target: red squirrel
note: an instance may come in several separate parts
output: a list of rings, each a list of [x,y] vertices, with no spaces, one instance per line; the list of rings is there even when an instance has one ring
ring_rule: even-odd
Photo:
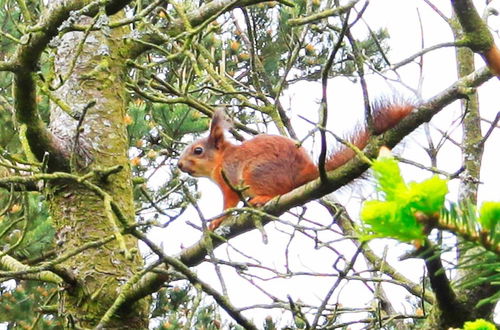
[[[223,196],[223,210],[234,207],[240,202],[240,195],[235,191],[235,187],[243,187],[241,194],[248,198],[251,205],[259,206],[266,203],[276,196],[284,194],[302,185],[319,177],[319,171],[317,165],[313,162],[305,149],[289,138],[275,135],[261,134],[238,145],[233,144],[225,138],[224,133],[225,127],[229,125],[222,110],[216,110],[211,121],[209,136],[195,141],[184,150],[178,162],[179,169],[195,177],[207,177],[213,180],[221,189]],[[380,134],[393,127],[413,110],[414,106],[407,104],[399,104],[382,103],[373,106],[372,112],[373,126],[373,134]],[[331,171],[343,165],[355,156],[355,151],[345,146],[331,153],[325,165],[327,171]],[[359,129],[348,139],[351,143],[360,149],[365,148],[371,135],[366,126]],[[210,223],[209,230],[215,230],[226,217],[220,217]]]

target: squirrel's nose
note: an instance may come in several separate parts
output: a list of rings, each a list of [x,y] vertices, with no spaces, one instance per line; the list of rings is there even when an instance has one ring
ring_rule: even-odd
[[[182,161],[178,161],[177,166],[181,171],[185,171],[183,169],[184,165]]]

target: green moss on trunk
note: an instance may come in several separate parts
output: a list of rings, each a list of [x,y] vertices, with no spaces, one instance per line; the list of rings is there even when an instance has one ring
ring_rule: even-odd
[[[71,140],[76,130],[76,125],[67,114],[53,106],[52,110],[51,125],[56,136],[63,140],[69,136],[66,148],[78,160],[73,163],[72,172],[82,174],[94,169],[102,169],[121,164],[123,170],[109,176],[105,182],[97,181],[92,182],[109,194],[130,223],[134,221],[134,213],[130,167],[127,155],[128,143],[124,118],[126,109],[125,78],[125,59],[120,56],[118,51],[122,45],[124,30],[114,29],[109,36],[99,32],[91,32],[74,68],[64,86],[58,92],[76,111],[92,100],[96,104],[89,108],[80,127],[78,144]],[[64,262],[61,266],[71,272],[78,281],[74,286],[65,291],[66,298],[61,300],[61,309],[65,317],[79,327],[94,328],[119,294],[122,284],[130,278],[143,263],[138,253],[132,254],[132,260],[127,259],[116,239],[106,245],[86,250]],[[58,234],[57,240],[64,252],[78,248],[83,244],[101,239],[115,234],[115,227],[107,215],[105,204],[101,196],[81,184],[73,182],[59,182],[50,187],[48,197],[51,211]],[[148,303],[144,299],[131,306],[125,306],[106,326],[111,328],[134,329],[147,328],[148,316]],[[73,58],[75,50],[74,43],[82,40],[83,32],[73,32],[65,36],[58,51],[56,62],[56,72],[65,75],[69,69],[67,58]],[[124,239],[127,250],[137,251],[137,239],[126,235]],[[63,125],[68,122],[74,126],[69,129]]]

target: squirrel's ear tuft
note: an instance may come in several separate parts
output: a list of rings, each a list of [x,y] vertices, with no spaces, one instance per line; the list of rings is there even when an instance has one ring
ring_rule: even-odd
[[[219,107],[214,112],[211,123],[211,128],[215,125],[220,126],[224,129],[228,129],[231,128],[232,124],[230,120],[227,116],[224,110],[224,109],[225,108]]]
[[[217,148],[221,147],[225,141],[224,130],[230,127],[231,125],[224,112],[223,108],[217,108],[214,112],[211,123],[210,128],[210,133],[208,138],[211,143]]]

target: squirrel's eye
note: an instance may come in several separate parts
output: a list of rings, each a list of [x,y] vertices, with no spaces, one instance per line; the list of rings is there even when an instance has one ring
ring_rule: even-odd
[[[201,147],[197,147],[195,148],[194,148],[193,152],[195,155],[199,155],[202,154],[203,150],[203,148]]]

